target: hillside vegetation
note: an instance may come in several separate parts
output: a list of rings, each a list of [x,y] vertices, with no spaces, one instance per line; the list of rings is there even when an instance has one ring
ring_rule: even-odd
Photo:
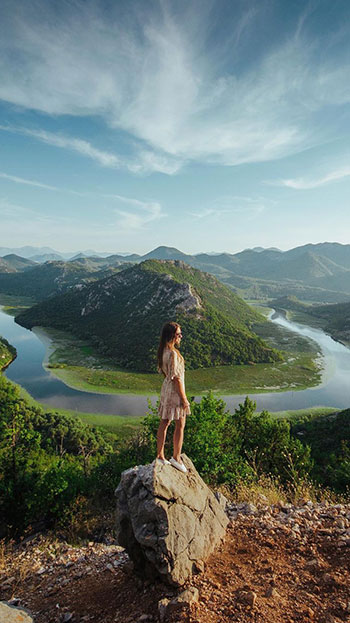
[[[107,432],[101,427],[92,427],[82,423],[79,419],[40,409],[21,397],[18,388],[0,376],[0,537],[7,534],[22,533],[30,524],[34,531],[49,525],[73,528],[86,536],[91,530],[106,529],[105,512],[112,517],[114,509],[113,492],[123,470],[135,465],[151,462],[156,454],[156,433],[159,422],[155,406],[144,420],[140,430],[127,439]],[[228,412],[223,401],[208,394],[198,403],[191,402],[191,414],[186,425],[184,451],[192,460],[203,478],[213,486],[225,485],[232,491],[256,485],[264,479],[277,487],[279,499],[282,494],[292,501],[306,489],[312,497],[349,493],[350,463],[348,440],[350,421],[350,410],[339,413],[335,421],[328,416],[311,421],[307,416],[301,422],[274,418],[267,412],[255,413],[255,404],[247,398],[233,413]],[[171,433],[167,440],[166,454],[170,452]],[[326,485],[330,488],[328,494],[321,489]]]
[[[339,304],[316,306],[312,307],[309,312],[311,316],[321,321],[324,329],[337,340],[349,344],[350,342],[350,303],[337,303]]]
[[[293,296],[286,296],[270,301],[269,304],[276,309],[281,309],[293,312],[296,320],[312,325],[320,326],[335,339],[346,344],[350,344],[350,303],[344,303],[321,305],[306,305]]]
[[[6,339],[1,336],[0,337],[0,370],[3,369],[8,366],[11,361],[16,357],[16,350]]]
[[[194,368],[253,362],[268,362],[280,359],[281,355],[252,332],[251,324],[267,321],[213,276],[192,268],[180,261],[169,261],[149,260],[107,278],[44,301],[19,315],[15,320],[29,329],[34,326],[53,327],[70,331],[79,337],[87,337],[105,354],[111,357],[122,367],[154,372],[156,365],[156,349],[162,324],[171,319],[180,322],[184,334],[183,351],[187,367]]]
[[[69,262],[59,261],[47,261],[46,263],[28,267],[24,270],[17,270],[15,273],[15,268],[7,272],[0,267],[0,292],[9,295],[31,297],[38,301],[42,300],[46,298],[66,291],[71,288],[80,287],[85,283],[103,278],[109,274],[119,272],[120,266],[125,269],[125,264],[118,263],[114,266],[107,266],[102,262],[102,269],[99,262],[93,260],[81,259]]]

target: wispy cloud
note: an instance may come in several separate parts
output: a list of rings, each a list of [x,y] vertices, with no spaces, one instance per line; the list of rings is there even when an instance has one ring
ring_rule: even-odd
[[[269,160],[285,156],[316,144],[340,132],[334,109],[350,102],[347,77],[350,72],[347,56],[348,40],[343,32],[343,51],[334,56],[321,54],[323,39],[312,40],[305,25],[312,12],[307,10],[275,47],[266,48],[251,64],[238,66],[235,61],[260,32],[260,10],[250,8],[238,15],[232,11],[232,27],[229,41],[210,43],[211,4],[204,1],[200,11],[194,11],[194,3],[186,3],[178,13],[171,2],[147,3],[147,10],[137,3],[126,13],[119,2],[109,14],[103,12],[102,5],[91,0],[63,3],[59,12],[54,11],[53,4],[38,0],[34,4],[19,0],[13,13],[9,1],[0,28],[0,98],[14,104],[53,115],[100,115],[110,127],[126,131],[133,140],[135,156],[125,165],[133,172],[161,171],[172,175],[186,162],[195,161],[228,165]],[[31,135],[50,144],[79,152],[107,167],[125,166],[124,157],[93,147],[88,141],[36,131]],[[331,46],[331,32],[326,43]],[[333,110],[331,123],[329,109]]]
[[[0,172],[0,177],[15,183],[23,184],[40,188],[45,190],[67,192],[74,195],[83,196],[99,200],[108,200],[125,207],[112,208],[113,215],[119,218],[113,220],[112,226],[118,225],[123,231],[140,230],[149,223],[165,217],[161,204],[156,201],[144,201],[139,199],[116,194],[109,194],[89,192],[79,192],[68,189],[62,189],[39,182],[30,180]],[[29,212],[37,218],[43,219],[50,218],[39,214],[30,209],[20,207],[3,199],[1,204],[1,208],[4,214],[13,215],[19,211],[24,211],[27,215]]]
[[[21,241],[30,239],[33,245],[42,246],[43,241],[49,246],[60,246],[64,248],[68,242],[72,243],[71,234],[74,230],[74,237],[73,246],[82,248],[100,246],[101,250],[107,248],[114,249],[117,241],[119,245],[123,246],[123,240],[120,236],[129,236],[130,241],[139,235],[140,243],[144,242],[144,231],[150,223],[154,223],[165,216],[159,203],[144,202],[131,198],[116,195],[113,199],[120,204],[120,208],[107,208],[103,205],[94,210],[94,216],[82,220],[80,216],[73,211],[69,214],[48,214],[10,201],[0,196],[1,232],[4,240],[12,240],[12,246],[23,246]]]
[[[60,189],[54,186],[48,185],[40,182],[19,177],[7,174],[3,172],[0,172],[0,178],[20,184],[22,184],[40,188],[47,190],[55,191],[59,191]]]
[[[125,206],[129,206],[131,210],[119,208],[114,209],[114,213],[119,216],[118,225],[121,229],[129,232],[132,230],[140,230],[150,223],[158,220],[166,216],[163,211],[159,202],[147,202],[115,194],[110,195],[104,195],[104,197],[112,199]]]
[[[95,198],[99,200],[104,199],[111,200],[129,208],[129,210],[120,208],[112,208],[112,214],[119,216],[110,224],[114,227],[117,224],[123,231],[142,230],[144,226],[165,216],[161,204],[156,201],[144,201],[134,198],[116,194],[111,194],[88,192],[80,192],[64,188],[60,188],[32,180],[28,180],[14,175],[9,175],[0,171],[0,178],[8,180],[17,184],[24,184],[46,190],[63,192],[84,197]],[[23,211],[28,215],[28,209],[16,205],[2,200],[1,208],[6,211],[7,214],[12,216],[19,211]],[[30,209],[30,212],[38,219],[38,214]],[[41,219],[52,218],[41,215]]]
[[[137,149],[135,155],[131,157],[127,156],[120,156],[113,153],[101,150],[93,146],[90,142],[80,138],[65,135],[46,131],[41,129],[33,129],[22,127],[18,127],[7,125],[0,125],[0,131],[9,132],[31,137],[45,143],[53,146],[70,150],[95,161],[101,166],[116,169],[126,169],[134,173],[139,174],[148,173],[154,171],[165,173],[171,175],[177,172],[181,167],[183,163],[181,160],[148,150],[143,149]]]
[[[255,198],[244,196],[224,196],[216,198],[209,206],[205,206],[200,212],[190,212],[189,215],[195,219],[203,220],[208,218],[218,220],[228,215],[239,215],[244,218],[250,220],[262,213],[272,201],[261,198]]]
[[[103,166],[115,168],[119,168],[121,165],[121,160],[116,155],[93,147],[90,142],[81,139],[69,137],[41,130],[29,130],[27,129],[22,132],[50,145],[71,150],[77,152],[82,155],[90,158],[96,161]]]
[[[41,141],[47,144],[77,152],[81,155],[91,158],[103,166],[115,168],[120,168],[123,164],[122,160],[114,154],[97,149],[88,141],[73,137],[64,136],[64,135],[41,130],[10,126],[0,125],[0,130],[32,137]]]
[[[350,176],[350,165],[333,171],[320,177],[314,178],[303,178],[285,179],[268,182],[264,183],[271,185],[282,186],[298,190],[304,190],[313,189],[318,187],[323,186],[332,182],[338,181]]]

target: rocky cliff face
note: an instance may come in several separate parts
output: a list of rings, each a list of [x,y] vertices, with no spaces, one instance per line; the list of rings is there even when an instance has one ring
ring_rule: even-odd
[[[119,275],[114,275],[110,278],[102,281],[86,291],[86,297],[82,299],[81,316],[86,316],[102,308],[107,304],[119,298],[119,288],[127,289],[130,293],[125,305],[130,309],[129,322],[139,309],[140,297],[143,301],[141,312],[144,316],[164,306],[173,310],[173,313],[183,311],[188,313],[193,312],[198,312],[202,307],[201,299],[189,283],[181,283],[177,281],[170,275],[155,275],[153,279],[144,282],[142,273],[138,274],[136,270],[132,272],[125,272]],[[146,296],[148,291],[151,296]]]

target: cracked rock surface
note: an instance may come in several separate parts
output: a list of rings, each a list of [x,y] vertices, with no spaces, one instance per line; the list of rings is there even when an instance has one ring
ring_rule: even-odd
[[[116,491],[117,505],[117,538],[120,545],[125,547],[134,564],[136,573],[151,579],[158,577],[170,585],[181,586],[190,577],[200,561],[205,561],[225,536],[228,518],[224,510],[214,495],[201,478],[189,458],[183,455],[183,461],[189,472],[185,474],[168,465],[164,465],[157,461],[147,465],[134,467],[123,472],[120,483]]]

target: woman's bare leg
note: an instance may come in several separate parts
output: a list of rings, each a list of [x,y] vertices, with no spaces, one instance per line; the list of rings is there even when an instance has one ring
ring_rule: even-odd
[[[173,438],[173,456],[175,460],[181,463],[181,452],[183,443],[185,423],[186,423],[186,416],[178,419],[175,423],[175,428]]]
[[[157,436],[157,458],[164,459],[165,459],[164,452],[164,448],[167,431],[168,427],[170,423],[170,420],[166,419],[161,419],[160,422],[158,429]]]

